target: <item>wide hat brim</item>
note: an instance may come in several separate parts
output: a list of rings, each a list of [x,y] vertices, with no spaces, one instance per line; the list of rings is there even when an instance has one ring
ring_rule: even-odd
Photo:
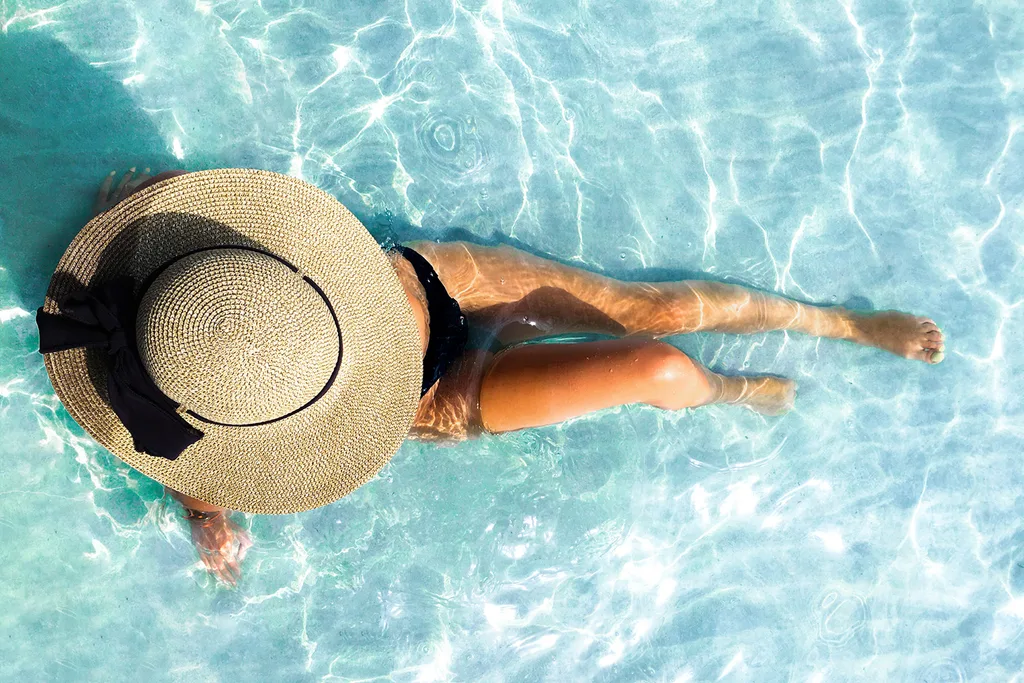
[[[237,427],[210,424],[183,416],[205,435],[173,461],[137,452],[130,434],[112,410],[107,397],[107,369],[104,350],[74,349],[47,354],[44,360],[55,391],[72,417],[97,441],[135,469],[174,490],[215,505],[252,513],[293,513],[329,504],[367,482],[387,463],[406,436],[415,416],[422,379],[422,350],[417,324],[405,293],[386,255],[362,224],[336,199],[308,183],[276,173],[243,168],[195,172],[163,181],[141,191],[90,221],[76,236],[57,266],[43,310],[55,315],[66,296],[127,275],[141,282],[165,263],[197,249],[221,246],[256,247],[286,260],[319,285],[335,310],[341,332],[343,352],[338,377],[324,396],[293,416],[265,425]]]

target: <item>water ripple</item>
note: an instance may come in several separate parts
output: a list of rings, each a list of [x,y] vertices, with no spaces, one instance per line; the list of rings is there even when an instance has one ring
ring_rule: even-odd
[[[454,181],[478,172],[487,164],[488,156],[484,144],[478,135],[472,117],[461,119],[442,113],[433,113],[422,120],[416,127],[416,136],[420,146],[435,169]]]

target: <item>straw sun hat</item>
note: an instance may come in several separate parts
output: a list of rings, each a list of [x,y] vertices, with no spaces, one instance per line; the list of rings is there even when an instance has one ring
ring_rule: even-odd
[[[46,367],[56,392],[70,414],[96,440],[135,469],[173,489],[212,504],[255,513],[292,513],[331,503],[370,480],[398,449],[414,419],[422,378],[422,348],[413,312],[387,256],[357,219],[333,197],[305,182],[266,171],[232,169],[198,172],[169,179],[138,192],[85,225],[59,262],[38,318]]]

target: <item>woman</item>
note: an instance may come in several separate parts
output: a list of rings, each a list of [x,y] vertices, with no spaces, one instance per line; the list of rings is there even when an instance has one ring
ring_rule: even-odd
[[[790,410],[796,387],[791,380],[768,376],[722,377],[657,338],[699,330],[741,334],[783,329],[863,344],[934,365],[943,359],[943,335],[932,320],[892,311],[867,313],[804,304],[743,287],[707,281],[652,283],[621,282],[504,247],[483,247],[467,243],[413,243],[379,256],[391,272],[372,275],[373,255],[358,256],[361,226],[341,207],[295,180],[255,171],[166,172],[151,178],[132,169],[112,192],[114,173],[101,185],[95,218],[64,255],[40,318],[41,345],[54,386],[71,413],[99,441],[141,471],[161,481],[184,506],[203,562],[220,580],[235,583],[250,539],[228,516],[228,508],[284,513],[326,504],[365,482],[385,463],[405,433],[417,438],[458,439],[551,424],[609,407],[639,402],[669,411],[720,403],[741,405],[770,416]],[[331,259],[344,252],[366,260],[367,283],[377,276],[382,292],[391,285],[408,306],[366,299],[364,308],[384,307],[395,320],[365,324],[382,328],[376,343],[401,356],[406,336],[417,367],[387,381],[418,385],[407,418],[381,415],[402,397],[376,404],[377,422],[391,421],[405,430],[396,440],[386,434],[373,436],[366,471],[350,476],[329,456],[326,475],[312,465],[294,474],[286,468],[318,457],[302,451],[278,462],[253,439],[283,444],[335,438],[310,416],[337,391],[336,382],[357,383],[367,378],[336,380],[351,355],[359,360],[361,327],[336,309],[366,294],[367,284],[340,298],[327,285],[335,271],[309,272],[265,246],[281,238],[279,250],[298,254],[340,222],[357,225],[333,242]],[[70,272],[93,294],[90,321],[122,304],[130,354],[122,341],[111,343],[106,394],[80,380],[87,366],[94,379],[105,373],[81,354],[65,364],[61,354],[89,342],[67,328],[84,300],[62,282]],[[231,296],[243,283],[276,310],[306,296],[288,320],[320,308],[325,333],[261,324],[239,337],[237,320],[259,318],[262,304]],[[614,336],[611,341],[519,345],[522,340],[575,332]],[[306,381],[321,390],[253,413],[252,405]],[[134,269],[137,280],[125,290],[95,288],[96,283]],[[211,453],[217,456],[183,476],[174,462],[199,460]],[[347,414],[327,426],[336,431],[362,419]],[[373,423],[367,419],[344,443],[362,440]],[[132,229],[140,230],[129,249],[115,246]],[[102,246],[120,265],[107,267],[96,254]],[[125,263],[147,260],[146,249],[162,254],[144,267]],[[282,366],[267,348],[294,355]],[[103,345],[124,335],[107,325]],[[272,474],[237,483],[262,466]],[[309,495],[305,481],[325,488],[324,495]],[[232,230],[214,238],[207,235],[224,222]],[[225,396],[218,388],[236,382],[240,374],[247,376]],[[278,279],[290,269],[306,281]],[[219,464],[242,453],[241,466]],[[301,201],[327,208],[321,217]],[[288,224],[271,235],[265,224]],[[321,364],[307,379],[293,377]],[[375,361],[383,373],[391,356]],[[279,205],[260,206],[269,194]],[[330,329],[328,312],[338,326],[337,336]],[[189,328],[188,316],[204,319]]]

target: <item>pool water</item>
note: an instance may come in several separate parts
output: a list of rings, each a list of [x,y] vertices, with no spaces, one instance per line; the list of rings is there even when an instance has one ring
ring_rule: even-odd
[[[1019,681],[1024,667],[1024,410],[1020,389],[1024,328],[1024,15],[1013,1],[964,2],[569,0],[114,2],[2,0],[0,21],[0,679],[27,681],[884,681]],[[293,174],[334,193],[379,237],[509,241],[587,269],[631,279],[678,278],[702,272],[812,301],[907,310],[936,318],[949,338],[946,362],[933,368],[851,345],[780,333],[738,337],[704,333],[672,341],[716,370],[784,374],[800,382],[796,411],[779,420],[724,406],[674,414],[631,406],[552,427],[446,447],[408,442],[374,481],[336,504],[297,516],[242,518],[255,539],[238,589],[221,588],[200,568],[179,510],[156,484],[131,471],[89,439],[56,401],[38,353],[33,317],[58,257],[89,214],[93,191],[108,171],[131,166],[192,169],[248,165]]]

